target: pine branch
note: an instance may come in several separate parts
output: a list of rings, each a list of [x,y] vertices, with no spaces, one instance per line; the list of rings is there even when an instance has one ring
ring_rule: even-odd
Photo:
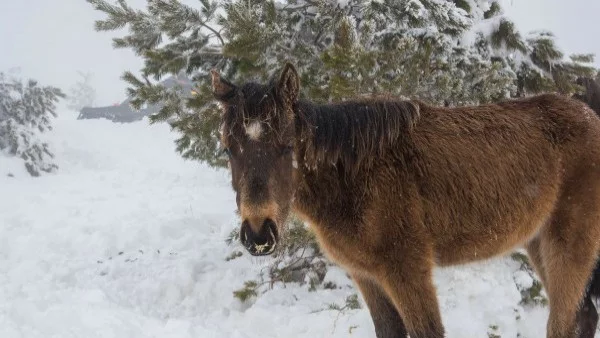
[[[136,19],[136,14],[132,9],[128,7],[124,0],[118,0],[119,5],[117,6],[110,5],[106,0],[85,0],[94,6],[94,9],[101,11],[107,14],[108,18],[104,20],[98,20],[95,24],[96,30],[101,31],[107,31],[119,29]]]
[[[570,56],[570,58],[573,62],[582,63],[593,63],[595,59],[595,54],[591,53],[587,54],[574,54]]]

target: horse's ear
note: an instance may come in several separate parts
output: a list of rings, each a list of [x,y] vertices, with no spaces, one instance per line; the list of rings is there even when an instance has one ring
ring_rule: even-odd
[[[292,64],[288,62],[285,65],[281,73],[278,85],[278,92],[288,98],[291,102],[295,102],[297,100],[299,93],[299,89],[300,83],[298,74],[295,68]]]
[[[235,93],[236,87],[228,81],[224,79],[222,79],[220,75],[215,69],[211,70],[212,84],[213,96],[214,94],[215,98],[221,101],[226,101],[232,97]]]

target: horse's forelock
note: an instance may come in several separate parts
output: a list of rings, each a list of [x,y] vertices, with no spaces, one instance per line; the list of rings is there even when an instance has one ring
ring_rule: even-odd
[[[235,104],[230,106],[228,111],[224,117],[224,123],[230,132],[231,137],[235,137],[239,140],[242,134],[248,135],[248,127],[252,125],[252,136],[255,140],[258,135],[257,131],[259,126],[261,131],[261,139],[268,140],[272,135],[281,140],[281,135],[284,130],[294,120],[290,120],[290,116],[284,115],[277,97],[275,91],[275,82],[271,81],[265,85],[252,82],[247,83],[240,87],[238,96]]]

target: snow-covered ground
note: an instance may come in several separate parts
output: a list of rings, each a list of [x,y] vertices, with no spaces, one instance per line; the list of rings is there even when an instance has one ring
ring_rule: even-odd
[[[59,166],[58,173],[30,179],[16,160],[0,157],[0,337],[125,337],[236,337],[374,337],[374,329],[367,308],[345,311],[323,310],[333,303],[343,305],[346,297],[357,291],[348,286],[336,290],[322,289],[312,292],[307,285],[275,285],[272,290],[243,304],[232,294],[270,261],[249,258],[247,254],[227,262],[225,258],[235,249],[225,243],[225,238],[237,225],[234,200],[227,171],[216,171],[197,163],[183,160],[175,153],[172,141],[175,137],[166,125],[149,126],[146,121],[121,125],[102,120],[76,121],[73,113],[65,112],[54,123],[55,129],[47,135]],[[436,271],[436,282],[448,338],[486,338],[491,331],[502,337],[543,337],[548,312],[542,308],[524,310],[518,304],[521,298],[514,282],[527,283],[514,260],[503,258],[484,263]],[[341,286],[352,284],[342,271],[332,268],[326,278]]]

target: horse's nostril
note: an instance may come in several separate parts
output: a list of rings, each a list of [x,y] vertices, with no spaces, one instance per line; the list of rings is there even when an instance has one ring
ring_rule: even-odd
[[[252,233],[252,230],[248,221],[244,221],[240,229],[240,239],[243,245],[246,246],[250,238],[249,233]]]
[[[268,234],[274,242],[277,242],[278,238],[278,231],[275,222],[270,219],[266,219],[263,224],[263,231],[269,232],[268,233]]]

